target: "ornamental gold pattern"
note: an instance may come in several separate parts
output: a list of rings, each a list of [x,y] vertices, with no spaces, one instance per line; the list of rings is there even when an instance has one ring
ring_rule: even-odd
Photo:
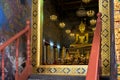
[[[109,76],[110,74],[110,0],[99,0],[99,10],[102,14],[102,25],[101,40],[101,63],[102,71],[101,71],[103,76]]]
[[[32,28],[31,26],[32,30],[31,31],[32,35],[31,36],[32,40],[32,44],[30,45],[32,45],[31,49],[32,53],[31,51],[32,55],[32,63],[33,69],[33,73],[35,73],[35,71],[37,67],[36,68],[37,62],[37,58],[36,60],[37,54],[37,38],[38,40],[37,35],[37,31],[38,23],[37,25],[38,17],[38,13],[37,15],[38,11],[38,0],[32,0]]]
[[[36,73],[44,74],[55,75],[65,75],[78,76],[85,76],[87,72],[87,67],[89,66],[85,65],[79,65],[81,66],[77,65],[44,65],[46,66],[42,65],[37,68],[36,69]]]

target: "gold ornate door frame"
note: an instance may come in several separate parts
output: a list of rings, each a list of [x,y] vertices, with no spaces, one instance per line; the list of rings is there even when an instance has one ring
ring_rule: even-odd
[[[110,0],[99,0],[99,12],[103,13],[102,14],[102,25],[101,40],[101,60],[102,74],[104,76],[109,76],[110,74]]]
[[[40,61],[42,54],[41,55],[42,51],[42,42],[43,26],[43,0],[32,0],[32,37],[31,35],[32,41],[32,46],[31,50],[32,48],[31,54],[32,52],[32,58],[33,72],[39,74],[46,74],[55,75],[53,74],[58,75],[78,75],[85,76],[87,71],[87,66],[85,65],[68,65],[70,66],[64,65],[41,65],[41,59]],[[101,59],[102,75],[105,76],[109,76],[110,74],[110,0],[99,0],[99,12],[103,13],[102,14],[102,25],[101,40],[102,38],[101,43]]]

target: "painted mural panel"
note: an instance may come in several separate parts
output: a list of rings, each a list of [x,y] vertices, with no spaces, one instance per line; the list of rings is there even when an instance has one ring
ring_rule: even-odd
[[[120,75],[119,77],[120,73],[120,1],[118,0],[114,0],[114,22],[115,30],[114,28],[115,32],[115,47],[116,53],[117,67],[118,75],[118,79],[120,79]]]
[[[31,4],[32,0],[0,0],[0,45],[1,45],[7,40],[21,30],[25,27],[26,20],[31,19]],[[16,66],[15,61],[16,57],[15,59],[15,51],[16,45],[15,47],[15,42],[6,47],[5,52],[5,70],[4,68],[5,74],[5,80],[14,80],[15,71],[16,67],[14,66]],[[20,73],[23,69],[25,65],[26,54],[26,50],[24,46],[26,45],[25,42],[24,35],[21,39],[20,37],[19,54],[19,59],[18,57],[19,63],[19,71]],[[1,80],[1,66],[2,68],[1,63],[1,53],[0,56],[0,80]]]

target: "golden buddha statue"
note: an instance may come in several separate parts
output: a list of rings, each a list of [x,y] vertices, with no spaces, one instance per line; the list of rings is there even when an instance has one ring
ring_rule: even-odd
[[[85,25],[81,20],[80,26],[79,24],[79,29],[80,33],[78,34],[76,34],[75,41],[74,43],[79,44],[89,43],[88,42],[88,33],[85,32]]]
[[[89,49],[90,48],[92,44],[88,42],[89,40],[88,36],[89,38],[89,33],[85,31],[86,26],[83,22],[82,20],[79,26],[79,34],[78,32],[75,36],[75,40],[74,43],[71,44],[70,47],[69,53],[72,53],[74,56],[74,61],[72,61],[73,63],[71,64],[84,64],[88,63],[89,53],[90,52],[88,52],[84,49]]]
[[[82,20],[79,26],[79,30],[80,32],[75,35],[75,42],[74,43],[70,45],[72,47],[78,45],[76,44],[80,45],[78,44],[88,44],[88,36],[89,36],[88,32],[85,32],[85,28],[86,28],[84,23],[83,22]],[[81,46],[82,46],[83,45],[81,45]]]

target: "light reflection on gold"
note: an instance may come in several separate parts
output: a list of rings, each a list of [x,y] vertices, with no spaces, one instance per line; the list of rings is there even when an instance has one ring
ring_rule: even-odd
[[[42,56],[41,52],[42,54],[42,40],[43,28],[42,29],[43,25],[43,0],[38,0],[38,6],[39,4],[38,9],[38,27],[37,31],[38,29],[37,34],[37,39],[38,37],[37,44],[37,67],[40,65],[41,61],[40,55],[41,56]]]

